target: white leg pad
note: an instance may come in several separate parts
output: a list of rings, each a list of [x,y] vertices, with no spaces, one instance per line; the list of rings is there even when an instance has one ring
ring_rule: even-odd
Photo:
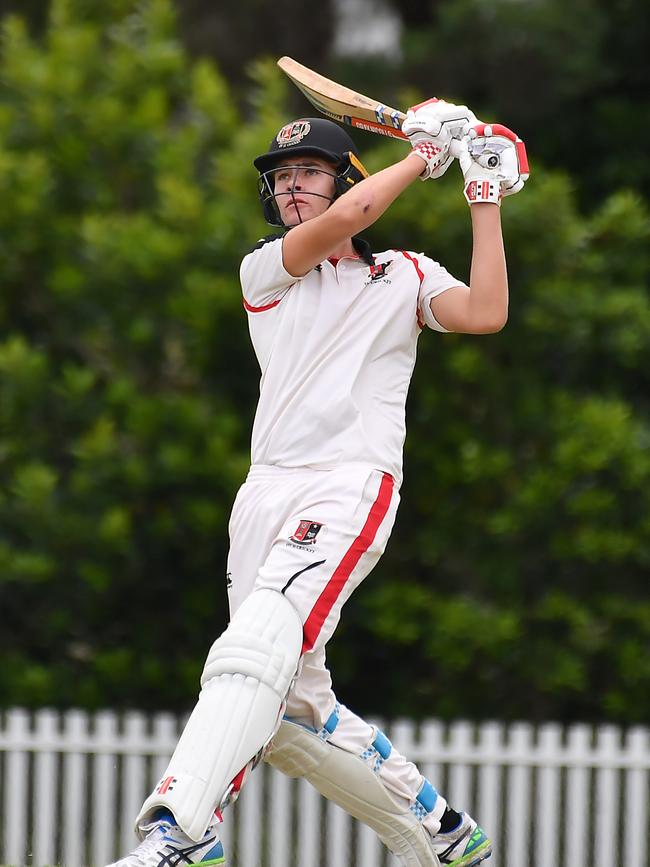
[[[318,735],[298,724],[283,720],[264,759],[270,764],[291,777],[304,777],[324,796],[373,829],[390,851],[399,856],[406,867],[440,867],[439,862],[430,845],[430,836],[416,816],[408,807],[397,802],[387,789],[379,777],[360,757],[328,742]]]
[[[234,779],[266,745],[278,726],[286,698],[298,666],[303,638],[302,622],[297,612],[283,594],[263,588],[252,593],[237,610],[230,624],[210,650],[201,679],[202,691],[175,750],[168,767],[153,793],[146,800],[136,821],[137,826],[147,822],[156,809],[163,807],[171,811],[184,832],[196,842],[201,840],[217,809],[227,797]]]

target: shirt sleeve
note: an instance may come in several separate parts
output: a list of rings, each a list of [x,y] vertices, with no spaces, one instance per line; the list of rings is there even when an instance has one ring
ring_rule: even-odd
[[[453,276],[441,265],[424,254],[414,252],[413,256],[418,262],[421,275],[421,280],[418,299],[418,309],[420,318],[430,328],[440,332],[447,333],[448,329],[444,328],[435,318],[431,310],[430,303],[432,299],[453,287],[466,285],[463,281]]]
[[[289,274],[284,267],[282,257],[282,238],[278,238],[271,241],[264,242],[243,258],[240,268],[240,278],[243,294],[244,306],[248,312],[261,312],[277,305],[297,278]]]

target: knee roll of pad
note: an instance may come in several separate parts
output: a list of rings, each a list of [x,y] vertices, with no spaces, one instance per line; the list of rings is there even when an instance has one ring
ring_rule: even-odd
[[[281,593],[269,590],[259,590],[252,594],[239,608],[225,632],[215,641],[208,654],[201,678],[201,685],[205,687],[212,679],[220,676],[237,674],[252,678],[268,686],[284,699],[295,674],[302,642],[302,624],[296,611]]]
[[[388,757],[392,748],[389,740],[379,731],[371,746],[361,755],[355,755],[328,742],[322,732],[314,732],[298,724],[283,720],[266,756],[266,761],[291,777],[304,777],[323,795],[372,828],[389,850],[401,857],[405,867],[439,867],[439,862],[430,844],[431,837],[422,824],[422,819],[436,804],[437,794],[429,782],[425,781],[413,804],[400,803],[387,789],[378,772],[379,767]]]
[[[201,840],[215,812],[243,778],[243,771],[268,743],[279,723],[286,698],[299,663],[303,637],[302,623],[298,614],[286,597],[273,590],[258,590],[251,594],[236,612],[229,626],[211,648],[201,677],[202,689],[198,702],[184,730],[161,782],[145,802],[136,822],[138,826],[144,824],[157,807],[165,807],[173,813],[180,827],[195,841]]]

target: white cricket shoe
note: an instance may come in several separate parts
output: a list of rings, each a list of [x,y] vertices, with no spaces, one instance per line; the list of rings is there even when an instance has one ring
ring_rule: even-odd
[[[483,830],[468,814],[463,812],[458,826],[447,833],[439,833],[432,837],[432,846],[441,864],[445,867],[473,867],[491,856],[492,850],[491,841]]]
[[[208,829],[202,841],[197,843],[192,840],[178,827],[170,816],[142,826],[142,830],[146,835],[142,842],[127,856],[108,867],[176,867],[176,865],[186,865],[199,864],[205,867],[209,865],[225,865],[223,847],[214,826]]]

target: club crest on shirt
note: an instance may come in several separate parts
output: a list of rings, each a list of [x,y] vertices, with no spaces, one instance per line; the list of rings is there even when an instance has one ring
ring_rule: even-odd
[[[290,537],[290,541],[303,546],[314,545],[316,542],[316,538],[321,529],[324,525],[321,523],[308,520],[300,520],[298,527]]]
[[[382,280],[386,283],[391,283],[391,280],[386,277],[386,270],[391,263],[390,261],[379,264],[374,264],[369,266],[370,280],[366,282],[366,286],[378,281]]]
[[[286,125],[280,130],[276,137],[277,144],[280,148],[298,143],[310,132],[311,126],[310,122],[306,120],[299,120]]]

